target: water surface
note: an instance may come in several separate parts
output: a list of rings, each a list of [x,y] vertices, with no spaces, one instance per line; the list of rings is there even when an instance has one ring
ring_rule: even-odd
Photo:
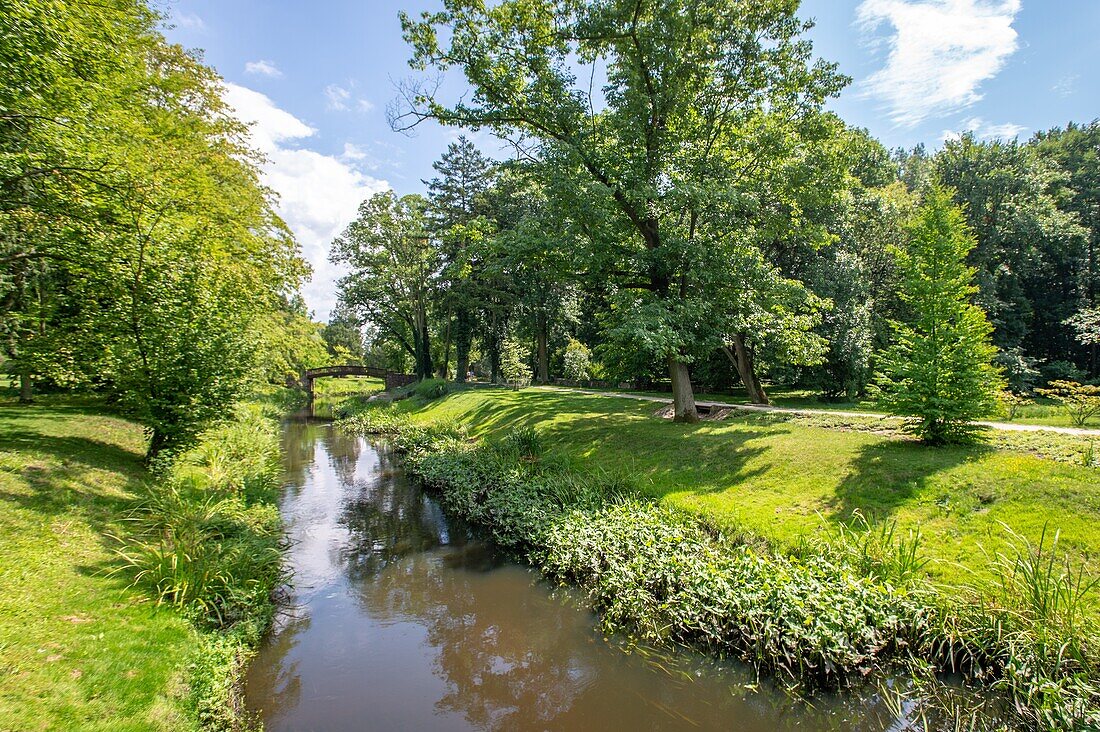
[[[795,730],[882,730],[892,724],[873,696],[817,697],[809,704],[766,684],[757,686],[750,670],[689,653],[629,647],[596,633],[596,619],[575,592],[549,587],[533,570],[508,561],[443,512],[436,501],[404,477],[394,454],[384,445],[340,433],[327,424],[291,422],[285,432],[286,487],[281,506],[293,545],[287,558],[294,577],[290,605],[260,649],[247,678],[246,699],[270,730],[741,730],[747,732]]]

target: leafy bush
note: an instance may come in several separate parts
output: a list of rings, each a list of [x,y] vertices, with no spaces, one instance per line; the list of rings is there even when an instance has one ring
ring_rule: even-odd
[[[413,395],[427,401],[434,400],[446,396],[449,392],[449,385],[444,379],[424,379],[416,383],[413,391]]]
[[[1094,628],[1084,626],[1083,606],[1094,581],[1067,571],[1055,555],[1056,541],[1033,547],[1012,535],[1012,548],[990,562],[1001,578],[998,589],[946,594],[924,578],[919,534],[898,538],[893,523],[875,527],[858,516],[852,528],[841,527],[786,554],[737,540],[694,517],[636,498],[636,487],[603,473],[577,474],[533,458],[542,452],[520,448],[542,440],[529,428],[516,429],[496,443],[473,444],[454,426],[423,427],[382,411],[376,416],[345,423],[355,429],[386,427],[406,457],[406,470],[440,493],[445,508],[488,530],[500,545],[525,554],[550,577],[579,585],[587,591],[606,631],[623,631],[735,656],[801,683],[835,686],[898,662],[917,669],[967,672],[977,679],[991,679],[1009,695],[1020,723],[1047,729],[1094,730],[1100,717],[1100,692],[1094,682]],[[918,691],[933,698],[913,701],[921,715],[926,702],[956,721],[970,716],[936,686]]]
[[[284,578],[281,563],[283,543],[281,522],[275,502],[279,473],[279,447],[274,425],[257,410],[242,408],[234,420],[207,430],[193,449],[157,464],[160,481],[146,487],[146,495],[129,517],[133,531],[127,535],[119,552],[136,585],[143,587],[160,603],[181,607],[206,626],[225,627],[270,610],[272,593]]]
[[[575,339],[571,338],[565,349],[563,361],[563,375],[567,380],[576,381],[587,381],[591,375],[591,353],[587,346]]]
[[[1050,383],[1048,388],[1036,390],[1041,394],[1058,402],[1066,412],[1075,426],[1082,427],[1093,417],[1100,413],[1100,386],[1081,384],[1075,381],[1058,380]]]

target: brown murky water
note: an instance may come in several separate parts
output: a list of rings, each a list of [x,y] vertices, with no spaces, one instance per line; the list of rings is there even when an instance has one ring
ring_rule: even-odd
[[[442,512],[437,503],[404,477],[388,448],[339,433],[325,424],[289,423],[285,433],[287,477],[282,509],[293,544],[288,560],[294,573],[292,605],[260,649],[247,680],[246,698],[270,732],[320,730],[737,730],[752,732],[795,730],[876,730],[900,728],[872,694],[799,700],[756,680],[747,669],[689,653],[629,647],[596,633],[596,620],[574,592],[548,587],[533,570],[507,561]]]

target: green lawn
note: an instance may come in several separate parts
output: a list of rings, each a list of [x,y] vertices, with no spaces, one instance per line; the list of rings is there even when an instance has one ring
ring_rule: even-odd
[[[826,400],[813,390],[780,386],[765,387],[773,406],[802,409],[878,413],[884,411],[871,399],[861,399],[856,401]],[[1064,410],[1051,399],[1037,398],[1034,403],[1020,407],[1013,423],[1063,427],[1076,427]],[[741,388],[722,392],[699,392],[695,394],[697,400],[733,403],[749,403],[747,395]],[[590,389],[594,391],[617,391],[670,398],[670,394],[666,392],[607,389]],[[1100,414],[1086,421],[1085,428],[1100,429]],[[988,416],[989,421],[1007,421],[1004,414]]]
[[[467,424],[475,436],[492,435],[517,424],[538,426],[551,452],[568,461],[633,476],[641,490],[676,505],[703,513],[716,523],[786,544],[853,518],[855,510],[874,521],[896,520],[901,530],[920,527],[933,576],[954,582],[969,581],[972,571],[987,576],[987,552],[1003,547],[1006,535],[1002,523],[1036,541],[1046,525],[1061,532],[1061,544],[1079,564],[1100,559],[1100,470],[1048,459],[1029,453],[1029,442],[1015,449],[984,447],[929,448],[899,436],[858,429],[815,425],[810,419],[770,414],[735,414],[723,421],[684,425],[652,417],[656,405],[629,400],[531,389],[523,391],[491,390],[461,392],[423,406],[412,400],[399,403],[419,420],[454,419]],[[1059,437],[1068,451],[1083,449],[1087,439]]]
[[[192,728],[180,711],[173,690],[197,636],[175,612],[155,609],[138,591],[128,589],[124,578],[106,574],[113,562],[110,535],[119,531],[118,519],[126,511],[133,492],[146,475],[141,463],[144,445],[142,430],[131,422],[95,412],[94,408],[51,405],[26,407],[0,404],[0,730],[176,730]]]
[[[333,407],[352,397],[364,397],[384,390],[384,383],[381,379],[370,377],[349,376],[347,377],[323,378],[314,381],[314,396],[313,413],[318,416],[331,416]]]

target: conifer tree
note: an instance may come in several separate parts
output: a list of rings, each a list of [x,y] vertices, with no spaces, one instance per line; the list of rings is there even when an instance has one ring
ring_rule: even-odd
[[[994,411],[1003,379],[992,361],[997,352],[991,341],[992,327],[982,309],[971,302],[978,288],[974,283],[975,270],[966,264],[966,257],[975,245],[975,238],[965,223],[963,211],[952,203],[951,192],[940,186],[930,186],[919,210],[907,224],[908,244],[906,250],[897,252],[902,279],[900,297],[908,314],[904,322],[891,322],[895,341],[882,357],[876,383],[880,403],[893,413],[915,418],[909,429],[930,445],[964,441],[975,434],[974,420]]]

